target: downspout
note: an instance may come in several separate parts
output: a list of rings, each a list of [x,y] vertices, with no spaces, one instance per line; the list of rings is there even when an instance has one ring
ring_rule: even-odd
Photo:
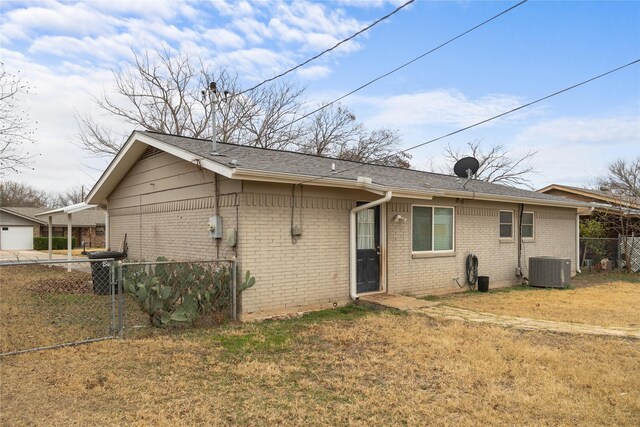
[[[384,197],[382,198],[354,208],[350,212],[350,297],[354,300],[358,300],[356,283],[357,279],[356,270],[356,214],[360,211],[386,203],[392,198],[392,191],[387,191]],[[386,250],[386,248],[382,248],[382,250]]]
[[[580,216],[577,212],[576,215],[576,273],[581,273],[580,258],[580,227],[579,229],[580,223]]]

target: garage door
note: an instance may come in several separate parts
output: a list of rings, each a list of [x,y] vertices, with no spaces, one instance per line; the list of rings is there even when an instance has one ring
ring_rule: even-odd
[[[0,250],[33,250],[33,226],[2,226],[0,233]]]

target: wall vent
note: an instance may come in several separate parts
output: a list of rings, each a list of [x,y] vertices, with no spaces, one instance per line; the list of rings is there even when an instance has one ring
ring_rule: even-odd
[[[149,146],[145,151],[139,158],[138,160],[143,160],[154,156],[158,154],[162,153],[162,151],[154,147]]]
[[[531,257],[529,260],[529,285],[537,287],[567,288],[571,283],[571,260],[567,258],[547,257]]]

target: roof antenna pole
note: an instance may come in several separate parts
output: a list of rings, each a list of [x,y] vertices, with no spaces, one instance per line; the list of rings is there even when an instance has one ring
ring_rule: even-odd
[[[212,149],[211,156],[218,156],[219,154],[217,148],[216,120],[217,98],[217,87],[216,82],[210,82],[209,87],[210,96],[211,104],[211,115],[212,137]]]
[[[462,187],[464,188],[462,189],[466,189],[466,186],[470,179],[471,181],[473,174],[473,173],[472,169],[466,169],[467,177],[467,178]]]

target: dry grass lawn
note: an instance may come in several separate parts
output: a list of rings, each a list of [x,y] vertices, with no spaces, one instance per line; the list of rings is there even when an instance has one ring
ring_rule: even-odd
[[[0,266],[0,353],[103,337],[112,335],[112,304],[111,295],[97,295],[93,293],[91,273],[74,270],[67,272],[65,267],[56,266],[37,265],[35,266]],[[127,299],[126,311],[132,313],[126,318],[131,323],[148,323],[146,316],[142,314],[135,303]]]
[[[448,296],[441,299],[445,304],[470,310],[538,319],[571,322],[601,326],[640,327],[640,277],[615,276],[616,280],[621,278],[625,281],[602,282],[607,276],[600,276],[600,284],[594,285],[592,281],[593,277],[577,278],[576,285],[589,284],[587,286],[570,289],[552,289],[521,287],[501,289],[487,293],[470,292]]]
[[[516,331],[490,326],[435,320],[416,314],[402,314],[354,306],[309,315],[300,319],[195,330],[162,337],[109,342],[1,358],[1,425],[284,425],[555,425],[640,425],[640,345],[637,341]]]

